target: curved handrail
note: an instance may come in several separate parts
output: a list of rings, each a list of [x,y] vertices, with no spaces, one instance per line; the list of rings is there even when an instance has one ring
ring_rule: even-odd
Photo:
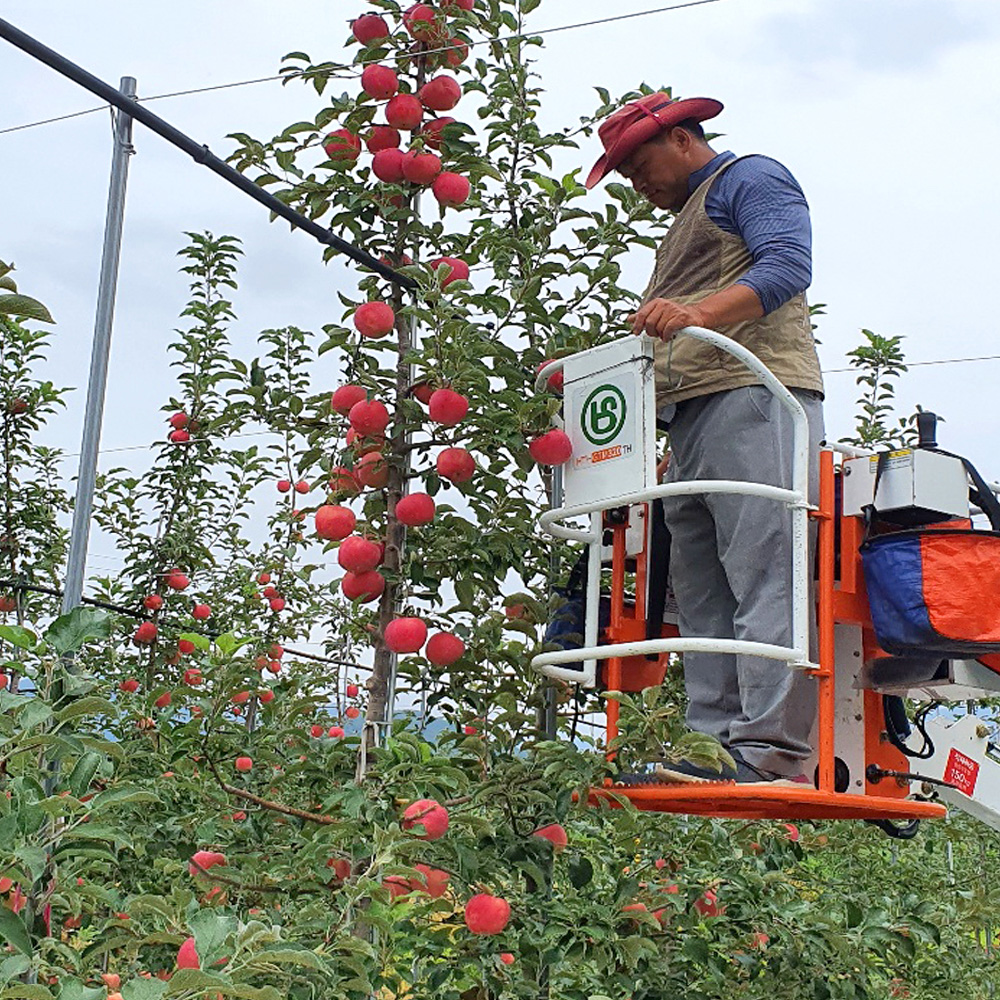
[[[540,528],[550,535],[599,547],[601,540],[600,511],[663,497],[715,493],[732,493],[757,496],[785,503],[792,511],[792,647],[738,640],[691,637],[597,646],[597,609],[599,602],[600,559],[589,560],[586,631],[584,648],[538,654],[531,661],[533,667],[553,678],[578,682],[590,688],[596,681],[597,660],[658,652],[710,651],[764,656],[784,660],[796,668],[815,668],[808,658],[809,610],[807,522],[810,505],[808,499],[809,431],[805,410],[796,398],[751,351],[726,336],[701,327],[687,327],[675,333],[708,343],[736,357],[768,387],[793,420],[792,490],[752,482],[725,480],[704,480],[668,483],[590,504],[561,507],[544,512],[539,521]],[[550,376],[562,368],[566,358],[547,363],[536,375],[536,389],[540,390]],[[558,524],[559,520],[590,514],[590,531]],[[559,664],[583,661],[583,670],[565,668]]]

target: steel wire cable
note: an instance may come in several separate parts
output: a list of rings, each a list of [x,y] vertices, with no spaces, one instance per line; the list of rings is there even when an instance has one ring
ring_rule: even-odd
[[[581,28],[590,27],[687,8],[722,2],[722,0],[688,0],[682,3],[582,22],[561,25],[539,30],[464,42],[462,46],[472,47],[541,36]],[[139,103],[205,93],[268,82],[284,81],[310,75],[309,70],[303,70],[201,87],[136,98]],[[0,135],[24,130],[43,125],[55,123],[105,110],[107,104],[54,117],[0,129]],[[360,74],[351,71],[356,67],[362,67],[382,60],[368,60],[341,67],[347,71],[341,76],[353,78]],[[431,55],[450,51],[461,46],[449,45],[422,51],[421,55]]]

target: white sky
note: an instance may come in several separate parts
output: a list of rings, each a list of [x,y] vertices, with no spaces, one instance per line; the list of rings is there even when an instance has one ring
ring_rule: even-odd
[[[1000,5],[991,0],[721,0],[714,4],[549,35],[538,66],[547,90],[543,127],[572,126],[596,105],[595,85],[619,93],[640,83],[671,85],[679,96],[715,95],[728,107],[712,126],[727,135],[715,148],[767,153],[784,162],[799,179],[812,206],[815,246],[813,301],[829,304],[819,330],[824,368],[842,368],[863,327],[904,336],[910,362],[999,354],[990,302],[999,258],[993,237],[1000,223],[1000,191],[994,177],[1000,134]],[[103,446],[115,450],[163,439],[162,406],[174,386],[164,348],[187,296],[186,276],[177,272],[184,229],[236,234],[245,242],[233,341],[245,357],[260,328],[290,324],[314,330],[342,315],[334,290],[354,287],[352,272],[335,261],[326,267],[312,238],[267,221],[266,210],[138,125],[129,181],[124,243]],[[360,0],[191,0],[130,4],[107,0],[4,0],[0,15],[115,86],[123,74],[137,77],[140,96],[271,75],[285,52],[304,49],[315,59],[346,60],[347,21],[367,9]],[[16,262],[21,290],[44,300],[58,320],[47,378],[78,388],[47,443],[77,451],[88,367],[111,150],[107,111],[0,136],[3,223],[0,257]],[[947,416],[940,443],[973,459],[989,479],[1000,476],[993,442],[1000,423],[992,406],[1000,362],[918,367],[903,379],[899,402],[906,413],[918,402]],[[225,133],[242,130],[266,139],[292,121],[313,117],[323,100],[305,85],[274,82],[155,102],[152,109],[223,157],[232,149]],[[0,129],[95,106],[99,100],[0,41]],[[545,0],[529,24],[540,29],[663,5],[667,0]],[[827,428],[833,438],[851,432],[857,392],[850,374],[828,375]],[[650,252],[638,248],[630,262],[629,281],[641,290],[651,264]],[[143,467],[147,452],[107,452],[103,463]],[[588,169],[600,151],[596,139],[585,140],[578,164]],[[335,362],[327,354],[318,376],[336,384]],[[557,171],[572,169],[573,158],[562,158]]]

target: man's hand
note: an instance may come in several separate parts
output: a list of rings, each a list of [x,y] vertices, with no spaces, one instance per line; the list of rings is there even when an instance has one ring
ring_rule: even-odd
[[[706,326],[705,320],[701,310],[697,305],[683,305],[669,299],[655,298],[646,303],[635,313],[628,316],[628,321],[631,325],[633,334],[639,335],[644,332],[651,336],[657,337],[668,342],[677,331],[689,326]]]

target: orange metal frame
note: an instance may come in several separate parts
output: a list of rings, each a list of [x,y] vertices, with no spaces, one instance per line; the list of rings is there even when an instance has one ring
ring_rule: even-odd
[[[812,515],[818,522],[818,577],[817,592],[818,666],[810,671],[818,683],[818,787],[731,783],[617,785],[591,789],[591,803],[618,806],[626,799],[640,810],[747,819],[884,819],[905,820],[943,817],[947,811],[941,804],[908,799],[908,784],[883,779],[876,787],[866,780],[864,795],[835,791],[835,623],[859,624],[864,629],[865,659],[880,652],[874,639],[860,568],[861,521],[856,517],[840,517],[840,581],[835,581],[836,518],[834,454],[826,449],[820,453],[820,503]],[[646,552],[637,559],[636,604],[631,614],[625,603],[626,524],[613,524],[611,610],[607,639],[612,643],[645,637]],[[864,691],[865,762],[889,770],[907,771],[905,757],[885,739],[879,694]],[[661,682],[668,656],[653,664],[641,656],[605,660],[603,675],[606,690],[633,690]],[[619,703],[612,698],[607,701],[607,746],[618,736]]]

